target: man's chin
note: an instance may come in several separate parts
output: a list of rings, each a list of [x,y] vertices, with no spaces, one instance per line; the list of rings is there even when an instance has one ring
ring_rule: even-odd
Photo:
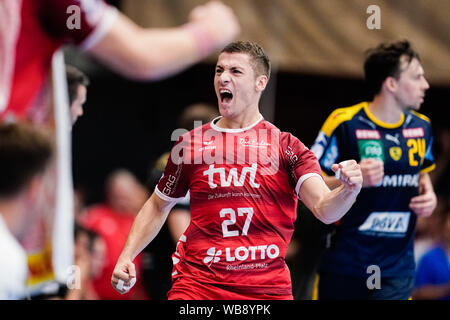
[[[419,103],[410,105],[408,109],[411,110],[418,111],[420,108],[422,103]]]
[[[233,113],[232,112],[231,108],[229,107],[219,106],[219,112],[222,117],[227,117],[227,118],[231,117]]]

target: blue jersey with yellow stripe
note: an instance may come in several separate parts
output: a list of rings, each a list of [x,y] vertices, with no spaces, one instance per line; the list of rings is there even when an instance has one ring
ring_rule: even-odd
[[[367,276],[367,266],[378,265],[382,276],[407,276],[414,275],[415,267],[413,245],[416,222],[416,216],[409,208],[410,199],[418,194],[420,174],[433,170],[435,165],[432,153],[432,144],[433,140],[430,120],[425,116],[413,111],[407,111],[403,113],[399,122],[395,124],[387,124],[376,119],[370,112],[367,101],[353,106],[336,109],[327,119],[321,129],[311,149],[319,160],[324,175],[334,175],[330,165],[354,158],[357,162],[365,158],[376,158],[384,161],[384,176],[380,185],[362,189],[356,201],[344,217],[333,226],[327,240],[327,247],[320,266],[320,271],[359,276]]]

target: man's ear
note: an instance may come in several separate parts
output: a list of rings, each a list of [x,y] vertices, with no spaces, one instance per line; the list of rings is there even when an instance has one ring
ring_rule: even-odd
[[[266,88],[268,81],[268,79],[266,75],[261,75],[256,78],[256,89],[258,92],[262,92]]]
[[[396,78],[390,76],[386,78],[383,84],[383,88],[389,92],[394,92],[397,90],[398,84],[397,86],[398,82]]]

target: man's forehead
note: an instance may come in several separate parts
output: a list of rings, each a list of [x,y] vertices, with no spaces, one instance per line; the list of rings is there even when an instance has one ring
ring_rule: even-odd
[[[244,53],[232,53],[224,52],[219,55],[218,60],[216,65],[228,68],[237,67],[245,68],[246,67],[251,67],[250,61],[250,57],[248,54]]]
[[[408,61],[408,58],[405,56],[404,55],[401,59],[401,68],[400,66],[401,72],[409,72],[420,73],[424,73],[423,67],[422,66],[420,62],[417,58],[412,58],[411,61]]]

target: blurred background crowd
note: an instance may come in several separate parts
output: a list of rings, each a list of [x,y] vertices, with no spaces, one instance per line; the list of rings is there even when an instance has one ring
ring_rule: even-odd
[[[73,282],[63,282],[55,274],[48,251],[38,257],[29,254],[30,276],[28,282],[29,298],[99,299],[166,299],[172,268],[171,256],[179,237],[189,223],[189,198],[178,204],[173,210],[159,235],[135,260],[139,276],[136,286],[126,295],[119,295],[110,284],[111,275],[134,218],[155,187],[163,171],[172,144],[171,135],[176,128],[192,129],[195,121],[208,122],[218,115],[213,84],[215,54],[214,50],[167,77],[153,81],[132,80],[118,68],[113,68],[98,55],[90,55],[84,49],[74,44],[63,46],[63,51],[70,117],[71,178],[69,182],[73,185],[73,236]],[[223,2],[232,9],[240,25],[239,39],[248,39],[260,43],[272,60],[273,65],[271,81],[261,99],[261,110],[264,117],[278,127],[295,135],[307,146],[311,146],[325,118],[336,107],[352,105],[368,98],[362,78],[364,51],[382,41],[409,39],[420,53],[425,73],[430,86],[420,112],[431,118],[434,136],[433,150],[437,168],[430,173],[438,199],[438,206],[431,218],[419,218],[416,235],[417,289],[412,297],[416,299],[437,299],[450,297],[449,269],[440,269],[433,264],[432,250],[439,244],[447,249],[447,263],[450,249],[450,125],[446,110],[450,95],[450,54],[449,22],[450,2],[435,0],[419,0],[375,1],[381,10],[381,29],[370,29],[365,25],[370,14],[365,11],[372,1],[308,0],[229,0]],[[322,224],[299,202],[296,229],[286,259],[291,271],[294,299],[311,299],[318,260],[323,249]],[[206,1],[196,0],[171,1],[165,0],[107,0],[106,2],[143,28],[172,28],[184,23],[193,9]],[[447,291],[437,292],[427,285],[437,284],[447,280]]]

